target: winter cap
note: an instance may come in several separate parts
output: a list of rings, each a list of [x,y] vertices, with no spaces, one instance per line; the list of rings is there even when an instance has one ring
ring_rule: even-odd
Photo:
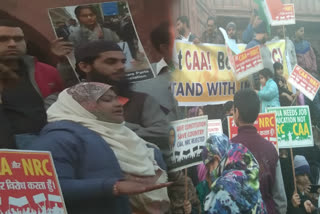
[[[263,20],[258,26],[253,29],[255,33],[260,34],[267,33],[267,26],[265,22]]]
[[[229,22],[226,27],[227,31],[230,27],[231,28],[237,29],[236,24],[233,22]]]
[[[296,155],[294,158],[295,174],[297,175],[310,174],[310,167],[305,157],[300,155]]]
[[[76,64],[87,58],[94,58],[98,56],[101,53],[109,51],[122,51],[122,50],[116,42],[105,40],[95,40],[97,41],[92,41],[82,44],[75,48],[75,54]]]

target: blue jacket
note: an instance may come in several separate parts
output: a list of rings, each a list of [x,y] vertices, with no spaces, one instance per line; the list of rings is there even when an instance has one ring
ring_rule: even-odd
[[[52,155],[67,208],[69,214],[107,214],[105,213],[124,214],[131,213],[128,197],[124,196],[115,197],[112,193],[115,182],[124,178],[118,162],[113,152],[106,142],[96,133],[76,123],[68,121],[59,121],[47,124],[43,130],[42,130],[38,139],[27,148],[33,150],[50,151]],[[164,168],[160,150],[155,150],[155,157],[160,167]]]
[[[277,85],[274,81],[273,79],[269,79],[266,83],[266,84],[263,88],[263,89],[258,92],[258,95],[260,99],[262,107],[261,111],[262,113],[266,112],[266,108],[269,107],[279,107],[280,105],[279,97],[279,93]]]

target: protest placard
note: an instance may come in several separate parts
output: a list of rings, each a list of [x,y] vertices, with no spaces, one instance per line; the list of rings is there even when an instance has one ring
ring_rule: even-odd
[[[320,86],[320,82],[310,74],[302,68],[300,66],[296,65],[293,70],[293,71],[289,77],[288,80],[289,84],[290,83],[301,92],[311,100],[313,101],[313,100],[316,95],[318,91]]]
[[[246,50],[242,52],[239,49],[236,43],[236,40],[230,39],[228,37],[226,32],[223,28],[219,28],[225,40],[227,56],[228,56],[230,66],[233,71],[235,75],[237,80],[240,80],[246,77],[263,69],[262,57],[261,56],[260,49],[258,46],[251,48],[253,49]]]
[[[126,76],[130,82],[135,82],[150,79],[155,77],[154,73],[143,48],[136,30],[127,2],[119,1],[112,2],[109,2],[69,6],[49,9],[49,17],[54,31],[57,37],[72,42],[74,47],[75,48],[82,44],[92,41],[99,40],[110,40],[118,43],[126,58],[125,71],[126,69]],[[75,69],[75,62],[74,51],[68,57],[70,63]]]
[[[271,7],[269,6],[273,3],[270,1],[266,1],[265,6],[265,11],[268,21],[269,22],[271,26],[288,25],[295,24],[295,11],[294,4],[283,4],[281,9],[280,12],[276,12],[272,11]]]
[[[223,133],[222,124],[221,120],[219,119],[215,119],[213,120],[208,120],[208,136],[210,137],[211,135],[221,133],[221,134]]]
[[[257,119],[254,123],[254,127],[256,128],[258,133],[264,138],[270,142],[278,149],[278,141],[277,132],[276,121],[276,117],[275,113],[260,113]],[[233,117],[228,117],[229,137],[231,139],[238,135],[238,128],[235,123]]]
[[[189,118],[187,119],[176,121],[171,122],[171,126],[169,130],[169,143],[170,151],[166,158],[168,165],[168,171],[176,171],[190,167],[198,164],[202,162],[201,155],[202,149],[205,144],[207,138],[208,118],[207,116],[201,116],[199,117]]]
[[[235,75],[237,80],[240,80],[263,69],[264,68],[260,51],[260,47],[259,46],[255,46],[255,47],[248,49],[241,53],[235,56],[234,57]]]
[[[175,60],[175,71],[172,73],[171,88],[173,94],[180,106],[202,106],[207,105],[222,104],[232,99],[237,90],[250,87],[247,77],[238,82],[230,65],[226,47],[225,45],[205,44],[194,45],[194,44],[177,40],[175,44],[176,55]],[[273,63],[276,62],[283,64],[284,72],[284,77],[287,79],[289,77],[285,52],[285,40],[281,40],[276,42],[268,42],[266,45],[270,50]],[[245,44],[239,44],[238,47],[242,52],[245,48]],[[231,53],[233,52],[229,49]]]
[[[56,173],[51,156],[50,152],[40,152],[11,150],[0,150],[0,211],[4,213],[19,213],[23,214],[32,213],[45,213],[60,214],[67,213]]]
[[[288,107],[273,107],[267,108],[267,112],[275,112],[276,114],[278,141],[279,148],[288,148],[305,147],[309,147],[314,145],[313,138],[309,106],[292,106]]]

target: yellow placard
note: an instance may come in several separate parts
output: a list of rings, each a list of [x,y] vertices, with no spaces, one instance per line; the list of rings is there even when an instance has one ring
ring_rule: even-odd
[[[176,41],[175,46],[175,56],[176,67],[173,73],[172,84],[172,90],[180,106],[196,106],[212,104],[220,104],[233,99],[234,94],[241,88],[249,87],[249,82],[245,79],[237,82],[229,64],[225,45],[202,44],[196,45],[188,42]],[[273,62],[277,61],[283,64],[284,70],[284,75],[287,80],[288,74],[285,52],[285,40],[281,40],[277,42],[268,43],[267,46],[271,52]],[[238,46],[240,50],[245,50],[245,44],[239,44]]]

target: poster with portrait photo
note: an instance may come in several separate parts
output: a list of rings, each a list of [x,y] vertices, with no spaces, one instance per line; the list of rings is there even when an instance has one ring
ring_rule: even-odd
[[[48,12],[51,23],[57,38],[63,38],[64,40],[72,42],[74,48],[84,43],[97,40],[110,40],[118,43],[126,58],[126,62],[125,66],[126,76],[130,82],[135,82],[153,78],[155,77],[154,73],[138,36],[127,2],[110,2],[80,5],[69,6],[49,9]],[[75,60],[74,53],[70,53],[68,57],[70,63],[75,70]]]
[[[208,117],[206,114],[205,116],[195,117],[171,122],[169,130],[169,151],[164,154],[165,159],[168,166],[168,171],[172,172],[177,171],[196,165],[200,164],[202,162],[201,153],[207,139],[208,127]]]

